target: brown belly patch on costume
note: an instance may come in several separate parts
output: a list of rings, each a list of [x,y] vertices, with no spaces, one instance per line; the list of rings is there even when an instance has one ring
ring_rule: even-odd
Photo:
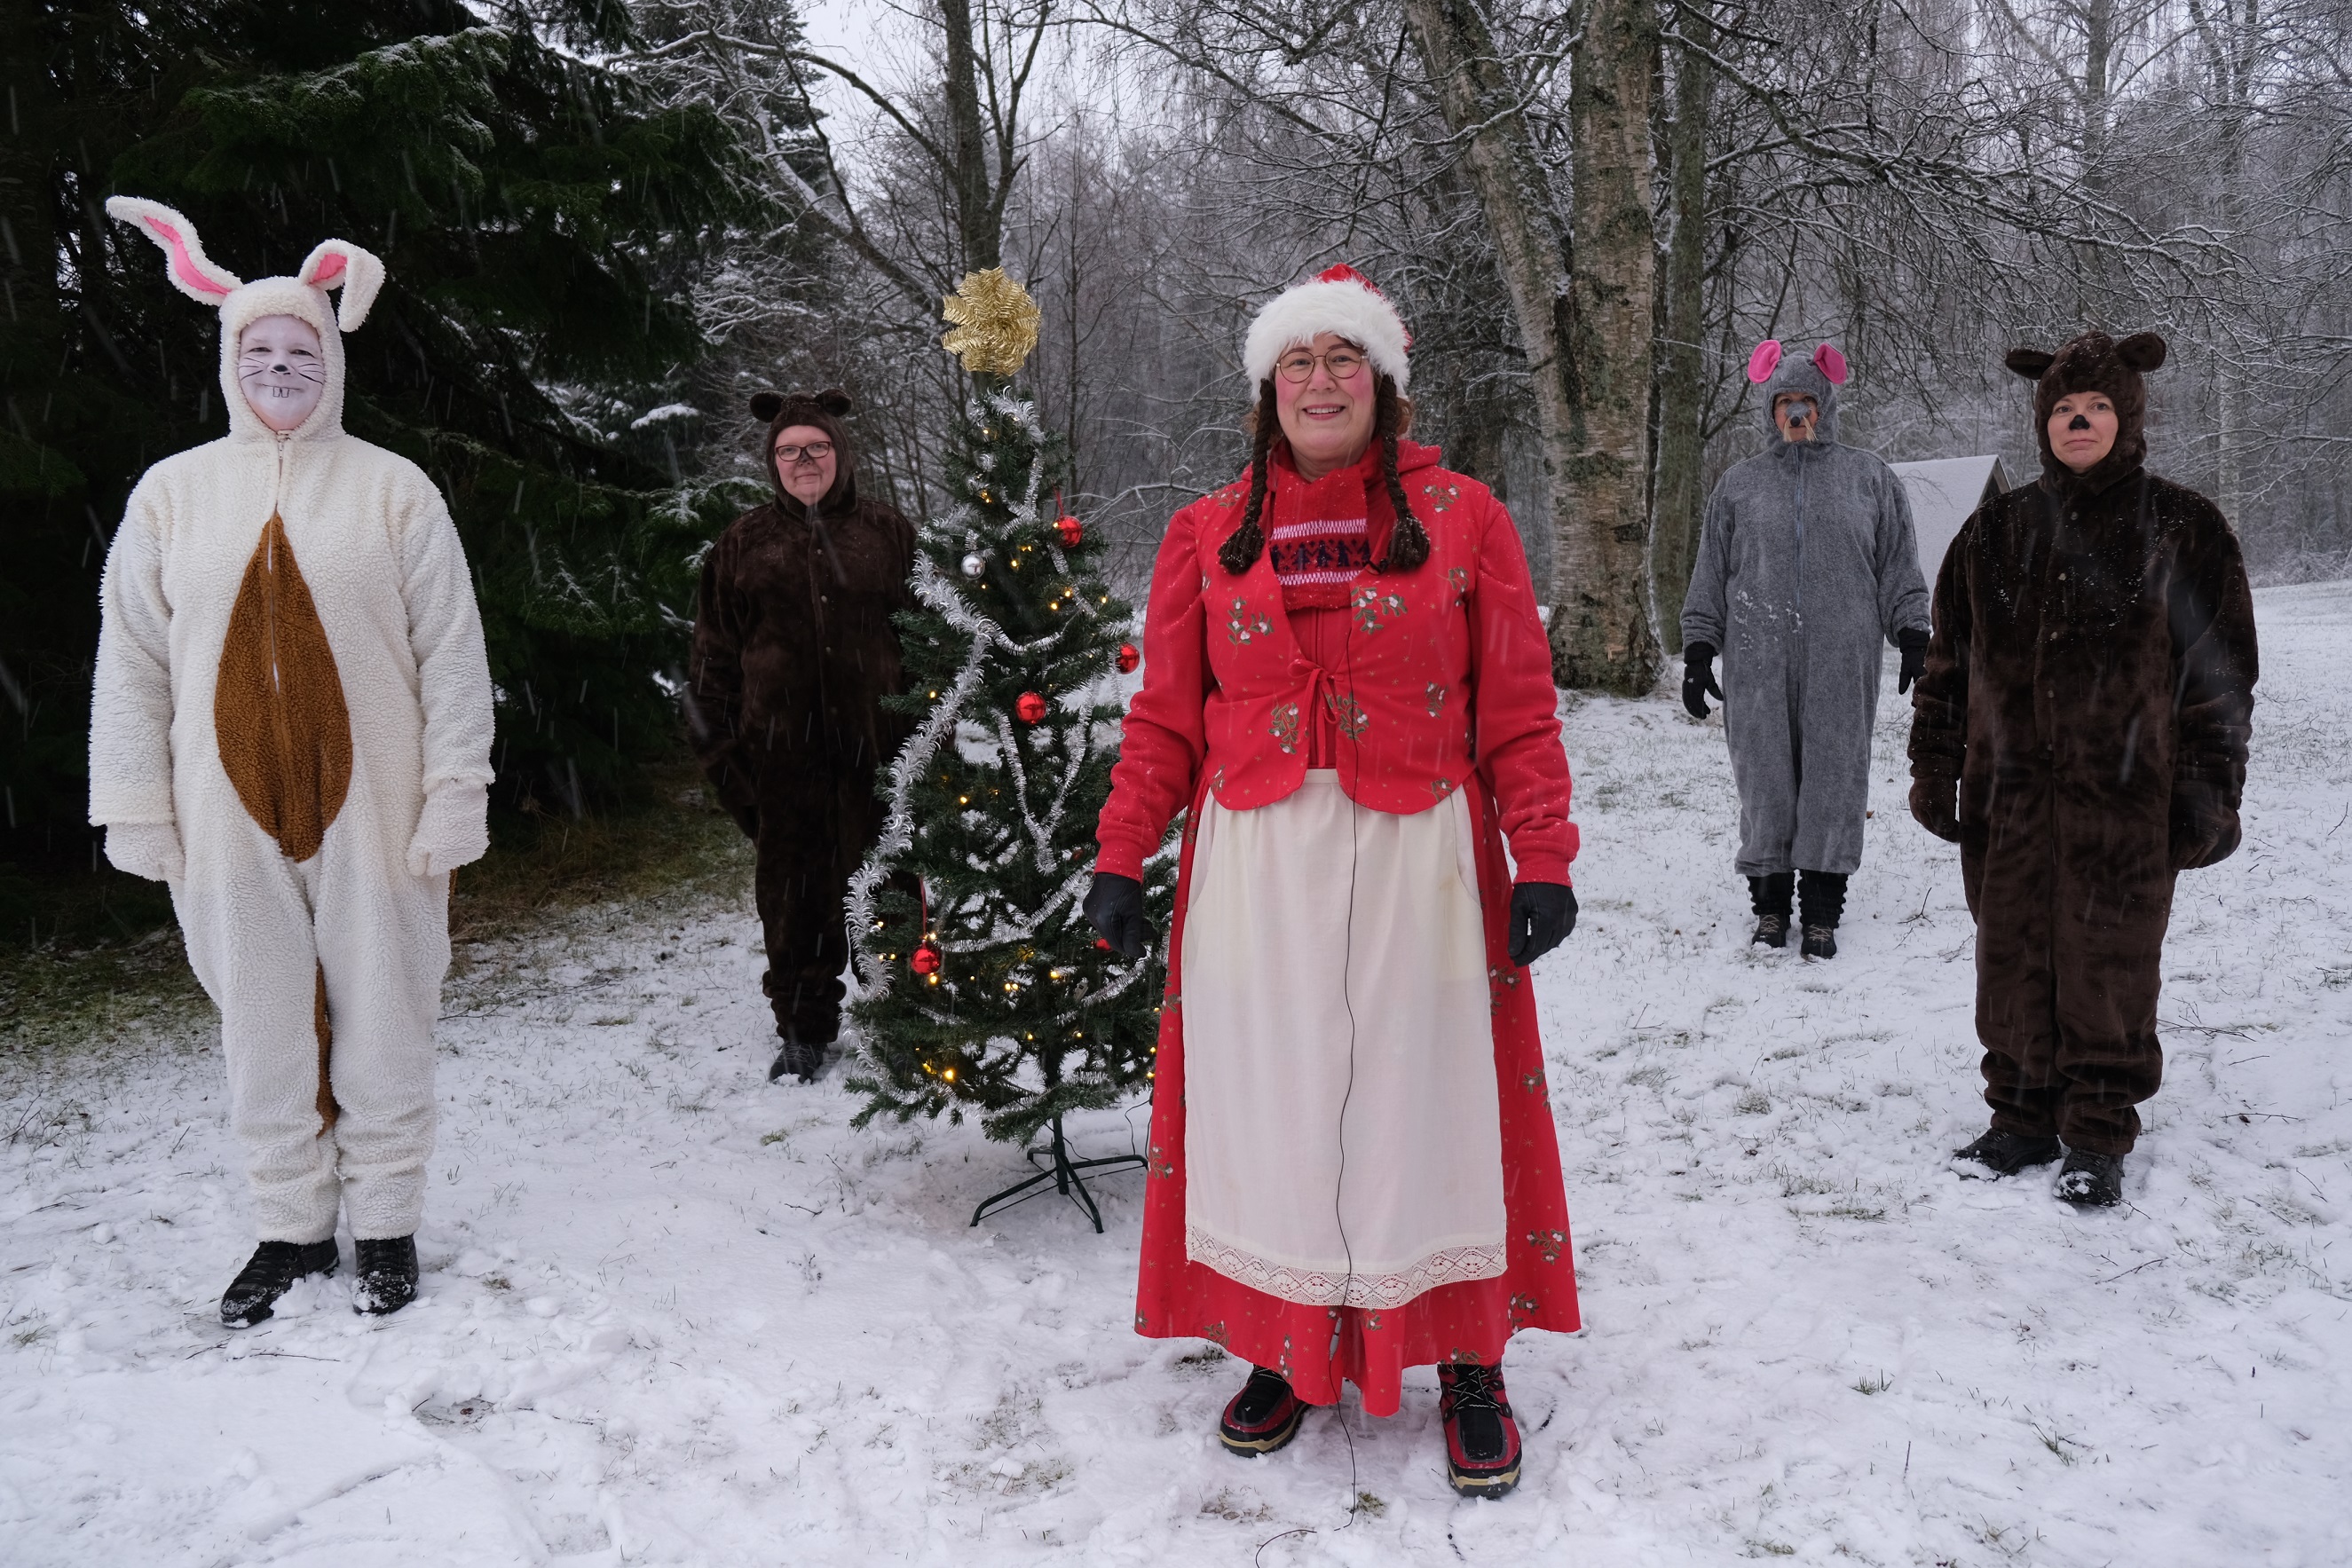
[[[310,591],[298,568],[280,517],[273,512],[244,575],[225,639],[215,695],[215,733],[221,761],[244,806],[289,859],[302,862],[316,853],[346,799],[353,763],[349,716],[336,663]]]
[[[330,1061],[332,1033],[328,1007],[326,984],[322,966],[317,966],[314,996],[314,1025],[318,1044],[318,1080],[316,1107],[320,1119],[319,1136],[322,1136],[336,1124],[341,1110],[332,1094],[330,1075]]]

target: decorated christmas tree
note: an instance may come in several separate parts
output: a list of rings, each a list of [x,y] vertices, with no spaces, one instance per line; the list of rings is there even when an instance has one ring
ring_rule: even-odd
[[[898,618],[910,690],[891,703],[916,721],[915,732],[882,781],[889,815],[876,849],[851,882],[849,916],[861,995],[851,1009],[863,1041],[860,1069],[848,1082],[869,1098],[857,1119],[977,1114],[988,1136],[1013,1143],[1047,1135],[1032,1155],[1044,1174],[982,1204],[982,1210],[1051,1184],[1077,1198],[1101,1226],[1078,1172],[1140,1160],[1072,1161],[1061,1134],[1066,1112],[1117,1103],[1150,1079],[1157,1037],[1160,962],[1127,960],[1100,943],[1080,912],[1120,733],[1120,674],[1137,668],[1131,610],[1102,583],[1100,530],[1062,512],[1053,483],[1056,454],[1013,379],[1034,345],[1039,311],[1019,285],[995,268],[968,276],[947,305],[947,348],[961,356],[976,389],[955,430],[946,469],[953,507],[921,532],[912,583],[922,608]],[[1173,862],[1163,854],[1146,884],[1162,930],[1172,897]]]

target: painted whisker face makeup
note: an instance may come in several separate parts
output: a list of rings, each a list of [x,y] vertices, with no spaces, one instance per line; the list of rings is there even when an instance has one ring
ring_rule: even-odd
[[[247,325],[240,335],[237,365],[238,383],[254,413],[272,430],[284,434],[299,427],[317,407],[325,391],[326,369],[319,333],[308,323],[289,314],[262,317]]]

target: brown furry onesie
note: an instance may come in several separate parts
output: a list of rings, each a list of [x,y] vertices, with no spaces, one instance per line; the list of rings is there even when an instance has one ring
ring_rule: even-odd
[[[1912,810],[1925,827],[1961,844],[1965,892],[1978,925],[1978,1020],[1992,1127],[2103,1155],[2127,1153],[2140,1128],[2136,1104],[2157,1092],[2163,1062],[2156,1028],[2160,956],[2177,871],[2214,864],[2235,849],[2258,661],[2252,604],[2235,536],[2210,500],[2144,471],[2144,372],[2162,364],[2166,345],[2151,332],[2116,341],[2095,330],[2051,352],[2017,350],[2008,367],[2036,381],[2035,421],[2044,473],[1979,510],[1950,546],[1933,593],[1933,642],[1915,696]],[[2081,391],[2105,393],[2120,416],[2113,451],[2079,476],[2053,456],[2045,426],[2058,400]]]
[[[771,967],[764,982],[782,1036],[814,1044],[835,1039],[848,950],[843,909],[848,878],[868,851],[883,819],[874,779],[904,742],[908,721],[882,711],[880,698],[905,690],[894,612],[915,605],[908,583],[916,545],[914,528],[893,507],[857,497],[855,446],[843,419],[851,403],[844,392],[754,396],[751,411],[769,422],[761,450],[776,497],[736,519],[710,549],[703,567],[687,703],[698,758],[720,800],[756,843],[756,899]],[[784,491],[772,455],[777,434],[795,423],[824,429],[835,445],[836,480],[816,507],[806,507]]]

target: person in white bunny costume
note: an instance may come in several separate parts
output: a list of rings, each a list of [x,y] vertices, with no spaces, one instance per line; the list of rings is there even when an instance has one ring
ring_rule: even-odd
[[[357,1254],[358,1311],[394,1312],[415,1295],[417,1229],[435,1127],[433,1028],[448,959],[447,904],[453,870],[485,852],[494,707],[480,621],[461,544],[441,494],[415,464],[343,432],[344,333],[359,327],[385,276],[377,257],[341,240],[320,243],[295,276],[245,283],[208,260],[189,221],[161,204],[117,195],[106,207],[162,247],[171,282],[222,316],[221,376],[230,434],[152,466],[132,492],[106,563],[90,738],[90,821],[105,828],[107,855],[121,870],[168,883],[195,973],[221,1013],[232,1130],[245,1149],[260,1245],[221,1302],[231,1327],[260,1322],[297,1279],[335,1270],[338,1208],[348,1216]]]

